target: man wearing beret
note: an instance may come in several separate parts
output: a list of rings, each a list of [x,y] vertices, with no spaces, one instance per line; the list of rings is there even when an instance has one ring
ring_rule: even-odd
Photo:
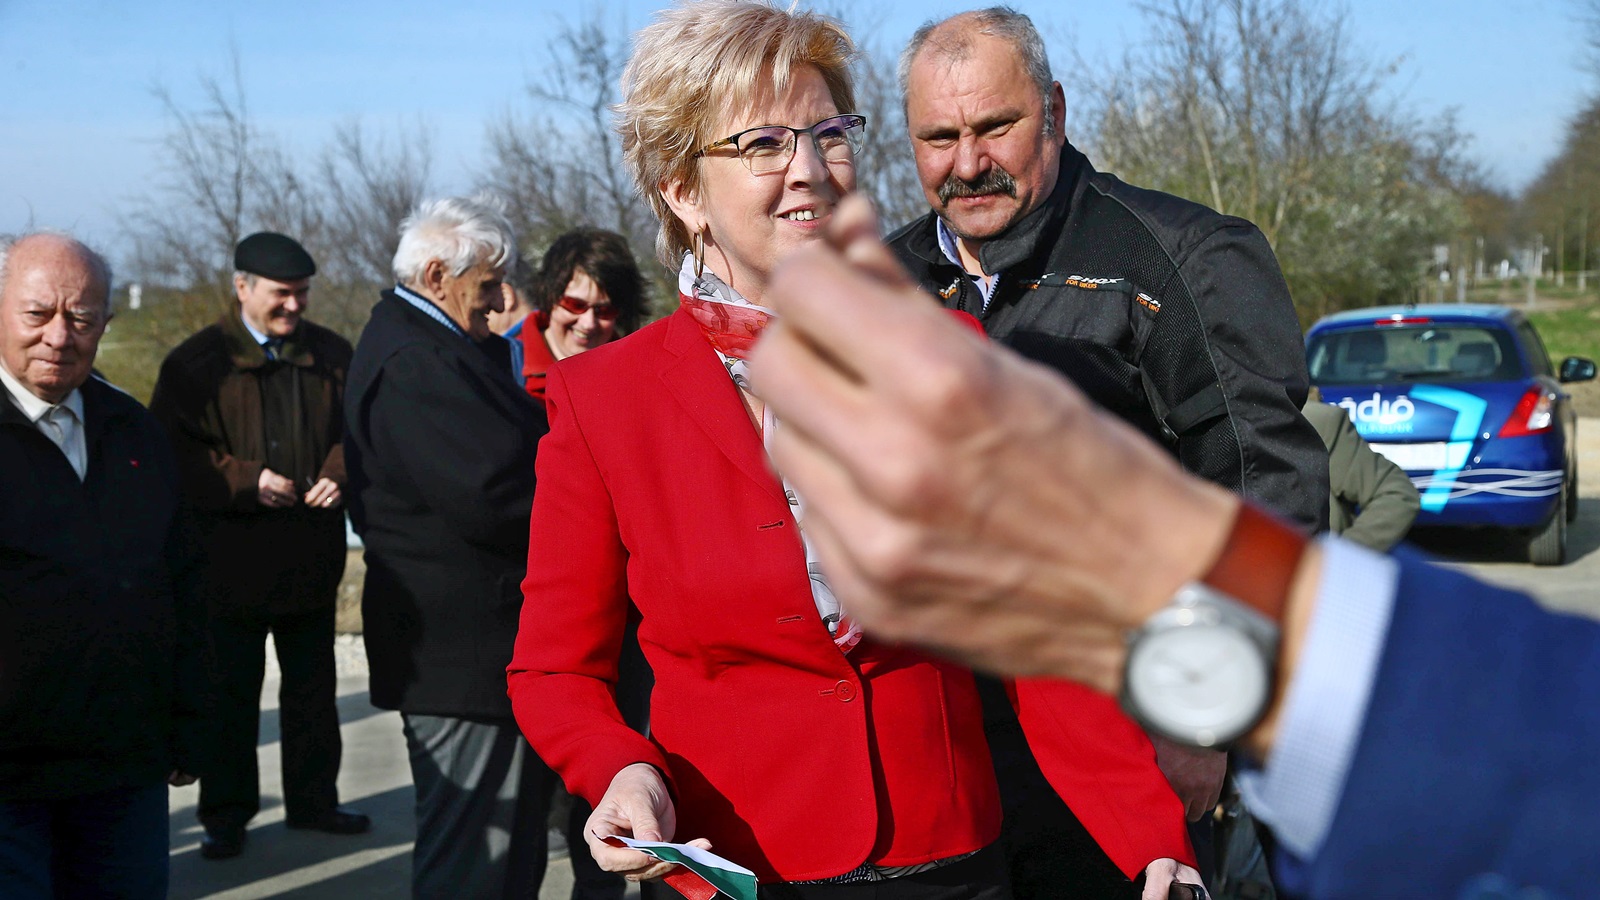
[[[335,333],[304,319],[316,263],[298,242],[279,233],[261,232],[243,239],[235,249],[233,281],[238,304],[172,351],[162,365],[150,408],[168,429],[178,458],[186,502],[195,511],[206,546],[212,634],[221,673],[215,763],[201,782],[198,816],[206,831],[200,851],[208,860],[237,856],[243,849],[247,824],[260,808],[256,748],[266,637],[271,633],[282,673],[280,696],[281,757],[287,827],[353,835],[370,829],[368,816],[339,807],[335,783],[341,755],[333,648],[336,597],[345,559],[342,396],[352,347]]]

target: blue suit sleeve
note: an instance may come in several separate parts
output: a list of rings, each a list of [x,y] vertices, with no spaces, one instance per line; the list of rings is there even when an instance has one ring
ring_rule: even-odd
[[[1311,897],[1440,897],[1513,895],[1519,889],[1538,887],[1552,896],[1585,897],[1594,889],[1593,861],[1600,845],[1600,622],[1546,611],[1520,593],[1487,585],[1401,549],[1396,601],[1360,735],[1328,835],[1312,856],[1280,858],[1277,873],[1286,892]]]

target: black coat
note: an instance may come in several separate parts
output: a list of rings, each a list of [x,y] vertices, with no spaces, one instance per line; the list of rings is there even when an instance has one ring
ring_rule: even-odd
[[[1068,145],[1063,151],[1058,183],[1045,203],[979,250],[984,271],[1001,273],[995,295],[985,310],[977,287],[939,249],[932,212],[892,236],[891,247],[924,286],[940,294],[946,305],[978,315],[990,337],[1070,377],[1093,400],[1165,445],[1189,471],[1236,492],[1310,530],[1326,530],[1329,492],[1326,449],[1300,411],[1309,386],[1300,328],[1287,287],[1267,241],[1253,224],[1164,193],[1132,187],[1093,169],[1082,154]]]
[[[173,769],[203,774],[210,690],[198,562],[187,521],[180,515],[178,477],[168,439],[154,418],[133,398],[94,377],[82,387],[89,471],[81,484],[62,451],[38,430],[0,388],[0,800],[51,798],[161,783]]]
[[[513,380],[499,336],[477,346],[386,290],[358,342],[346,386],[346,456],[352,519],[367,548],[363,611],[373,704],[416,714],[511,718],[505,675],[517,630],[528,545],[528,524],[535,484],[535,449],[548,427],[543,411]]]

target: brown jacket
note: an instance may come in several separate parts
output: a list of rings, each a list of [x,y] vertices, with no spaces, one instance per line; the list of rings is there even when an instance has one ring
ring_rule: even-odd
[[[181,344],[164,360],[150,407],[172,438],[186,503],[197,513],[208,550],[208,563],[219,611],[278,613],[305,611],[333,603],[344,560],[343,509],[268,509],[257,501],[258,479],[265,464],[296,482],[302,494],[320,477],[345,484],[342,406],[343,388],[352,350],[348,342],[327,329],[304,320],[283,346],[278,361],[269,361],[234,310]]]

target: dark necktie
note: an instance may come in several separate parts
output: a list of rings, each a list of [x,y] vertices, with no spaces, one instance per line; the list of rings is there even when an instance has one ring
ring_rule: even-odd
[[[276,361],[280,358],[283,342],[283,338],[269,338],[262,346],[268,360]]]

